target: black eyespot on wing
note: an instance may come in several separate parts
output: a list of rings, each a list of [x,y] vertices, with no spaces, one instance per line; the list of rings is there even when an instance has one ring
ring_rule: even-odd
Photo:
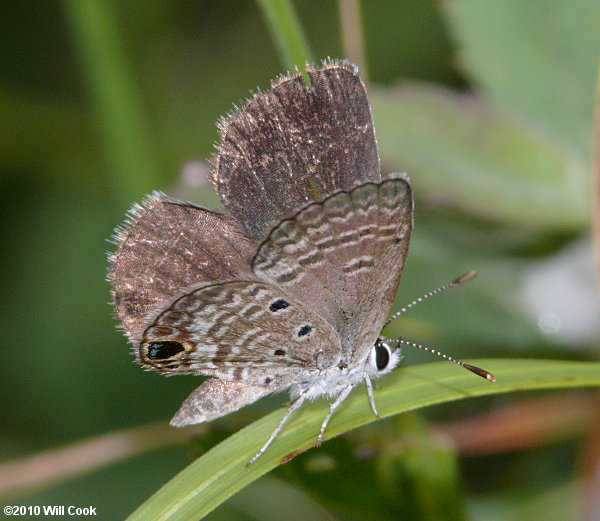
[[[298,335],[299,337],[304,336],[311,332],[312,331],[312,327],[309,325],[305,325],[299,330]]]
[[[272,378],[270,377],[266,377],[264,381],[265,384],[267,385],[271,383],[272,382]]]
[[[278,299],[271,304],[269,308],[272,312],[274,312],[287,308],[290,304],[286,301],[282,299]]]
[[[282,349],[278,349],[274,351],[274,355],[278,356],[282,356],[286,354],[286,351]]]
[[[150,343],[147,350],[148,358],[152,360],[162,360],[170,358],[174,356],[184,350],[184,346],[180,343],[175,341],[159,341]]]
[[[397,244],[401,242],[401,238],[398,237],[394,239],[394,243]]]
[[[380,371],[386,368],[389,362],[390,358],[390,354],[387,348],[380,343],[378,341],[375,345],[376,363],[376,368]]]

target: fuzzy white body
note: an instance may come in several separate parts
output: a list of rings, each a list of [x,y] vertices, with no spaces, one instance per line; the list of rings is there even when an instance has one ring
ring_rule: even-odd
[[[392,371],[402,359],[401,350],[399,349],[392,350],[388,345],[383,342],[380,344],[389,352],[389,360],[386,366],[382,369],[377,369],[376,358],[376,349],[373,347],[364,361],[353,367],[333,367],[319,372],[311,381],[294,384],[290,389],[290,395],[293,400],[301,395],[308,399],[313,400],[324,395],[329,398],[336,397],[350,385],[353,387],[365,380],[366,377],[373,379],[378,378]]]

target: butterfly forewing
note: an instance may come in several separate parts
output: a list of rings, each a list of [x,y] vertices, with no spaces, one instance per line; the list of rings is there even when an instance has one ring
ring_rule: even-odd
[[[380,180],[378,153],[370,110],[365,88],[354,66],[345,62],[331,62],[320,69],[306,68],[312,84],[309,89],[300,73],[274,81],[272,90],[258,94],[220,124],[221,140],[214,163],[212,181],[226,208],[243,225],[249,237],[262,239],[279,220],[290,216],[310,202],[321,200],[339,190],[349,190],[363,182]]]
[[[113,297],[118,317],[132,342],[138,342],[143,331],[147,327],[146,318],[150,311],[166,304],[188,287],[210,281],[251,277],[250,263],[257,247],[242,234],[239,227],[233,219],[227,215],[200,207],[192,203],[177,200],[157,192],[145,200],[141,206],[135,206],[130,212],[130,218],[125,228],[117,231],[115,239],[119,249],[110,258],[111,262],[108,277],[113,287]]]
[[[353,341],[351,348],[351,362],[355,363],[366,358],[381,331],[394,300],[406,259],[413,225],[413,202],[410,186],[405,178],[390,178],[379,185],[377,192],[377,203],[370,203],[371,215],[364,227],[366,233],[362,242],[365,247],[355,262],[361,281],[361,292],[354,311],[354,320],[352,325]],[[375,220],[376,226],[371,226]]]
[[[391,305],[402,271],[412,227],[412,202],[409,185],[404,178],[394,178],[378,183],[367,183],[349,192],[340,192],[319,203],[314,203],[299,211],[296,216],[279,224],[261,245],[252,264],[256,275],[271,282],[302,301],[310,309],[328,320],[340,334],[344,358],[366,357],[379,333]]]

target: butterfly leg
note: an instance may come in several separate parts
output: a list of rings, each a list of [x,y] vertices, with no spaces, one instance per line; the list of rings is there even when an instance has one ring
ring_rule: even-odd
[[[377,418],[381,418],[377,410],[373,393],[373,386],[370,377],[366,374],[364,378],[370,403],[371,408],[374,414]]]
[[[322,424],[319,434],[317,438],[317,446],[321,444],[324,434],[326,428],[335,410],[347,397],[353,388],[353,384],[349,384],[351,385],[346,386],[331,405],[329,411]]]
[[[290,415],[302,405],[305,399],[304,394],[301,394],[298,398],[291,403],[286,412],[277,425],[266,442],[261,448],[247,463],[247,466],[255,462],[267,449],[279,433],[283,427]]]

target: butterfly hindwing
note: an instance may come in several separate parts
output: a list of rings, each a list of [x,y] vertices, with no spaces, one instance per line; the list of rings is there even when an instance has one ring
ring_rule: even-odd
[[[226,381],[216,378],[210,378],[205,381],[188,396],[170,422],[172,426],[181,427],[212,420],[233,412],[246,405],[277,389],[274,381],[271,385],[251,385],[245,381]]]
[[[251,385],[285,386],[315,371],[335,365],[340,357],[340,343],[338,335],[330,324],[280,289],[263,282],[253,281],[233,281],[206,285],[190,290],[172,302],[156,316],[144,333],[138,354],[140,362],[152,369],[169,374],[201,374],[215,376],[225,381],[242,380]]]

